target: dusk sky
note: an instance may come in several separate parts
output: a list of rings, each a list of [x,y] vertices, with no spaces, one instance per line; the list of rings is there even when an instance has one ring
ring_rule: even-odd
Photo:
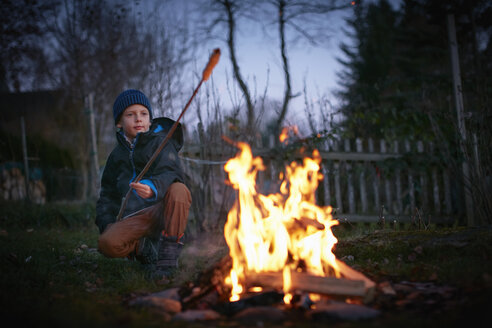
[[[292,100],[288,117],[289,123],[297,122],[305,119],[303,89],[305,80],[310,100],[314,102],[321,96],[326,96],[333,105],[337,105],[337,100],[332,94],[338,87],[338,80],[337,73],[341,71],[342,67],[336,59],[342,56],[339,46],[341,42],[348,42],[344,31],[347,27],[344,20],[352,11],[330,13],[327,17],[330,21],[329,39],[322,42],[317,46],[312,46],[305,42],[294,44],[289,44],[287,49],[292,79],[292,93],[300,95]],[[256,88],[258,94],[262,94],[268,82],[268,94],[269,98],[281,101],[284,90],[284,83],[282,65],[280,59],[277,33],[273,30],[270,36],[265,36],[259,24],[251,24],[247,26],[239,23],[236,38],[237,47],[236,49],[238,62],[243,76],[247,81],[252,92]],[[214,82],[217,86],[224,104],[228,104],[227,81],[229,75],[229,85],[232,81],[232,70],[226,45],[220,41],[211,41],[207,49],[211,52],[214,48],[219,47],[222,51],[221,61],[214,71],[213,78]],[[193,4],[193,0],[188,0],[177,5],[186,7]],[[395,9],[400,4],[401,0],[389,0]],[[201,58],[196,58],[198,67],[200,62],[206,62],[206,55]]]
[[[339,88],[339,81],[337,74],[343,69],[336,59],[343,57],[340,47],[341,42],[349,42],[345,32],[348,28],[344,20],[353,13],[352,9],[330,13],[326,15],[328,31],[318,45],[314,46],[305,41],[295,43],[291,42],[287,44],[287,53],[291,72],[292,94],[297,96],[292,99],[289,105],[289,113],[286,119],[286,124],[296,124],[306,119],[303,90],[305,82],[309,99],[316,107],[316,102],[321,96],[335,107],[338,99],[331,93]],[[246,81],[251,93],[261,96],[267,86],[267,97],[278,102],[282,101],[285,86],[279,47],[279,40],[275,25],[270,28],[268,37],[263,31],[260,23],[250,21],[238,20],[235,38],[236,42],[236,55],[242,76]],[[186,69],[191,76],[203,68],[214,48],[220,48],[222,52],[221,60],[212,74],[212,80],[218,91],[222,105],[227,109],[232,108],[228,88],[236,92],[236,97],[240,98],[239,88],[233,78],[228,49],[224,41],[215,39],[202,44],[200,49],[194,53],[192,66]],[[207,13],[197,8],[201,2],[196,0],[179,0],[164,3],[165,12],[162,18],[171,27],[188,22],[191,29],[196,28],[196,22],[200,22]],[[402,0],[388,0],[396,10]],[[133,7],[138,11],[142,10],[141,3],[135,2]],[[188,116],[183,119],[189,122],[193,121],[193,117]],[[224,40],[226,36],[225,31],[218,33]],[[375,2],[378,0],[361,0],[365,2]],[[152,7],[145,6],[147,10],[151,11]],[[194,79],[184,78],[189,81]],[[143,19],[146,15],[139,17]]]

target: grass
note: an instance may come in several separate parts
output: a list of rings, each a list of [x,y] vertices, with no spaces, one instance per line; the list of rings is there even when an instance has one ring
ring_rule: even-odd
[[[134,263],[122,260],[110,261],[90,249],[96,246],[97,234],[96,229],[50,229],[22,230],[13,228],[9,230],[1,239],[2,277],[1,282],[2,302],[9,310],[8,314],[18,318],[31,318],[36,322],[41,319],[60,324],[71,321],[83,323],[86,317],[109,323],[115,318],[115,311],[121,303],[121,297],[138,290],[149,291],[156,290],[157,286],[148,283],[144,278],[144,272]],[[105,313],[112,314],[105,318]]]
[[[181,266],[174,280],[165,286],[147,279],[144,268],[138,263],[122,259],[107,259],[96,251],[98,231],[93,223],[94,207],[86,204],[37,206],[21,204],[1,204],[0,229],[0,258],[1,264],[0,287],[1,310],[5,319],[15,318],[16,322],[32,326],[42,325],[80,327],[84,326],[103,327],[121,326],[130,327],[150,327],[163,325],[162,315],[145,309],[127,306],[127,301],[135,296],[159,291],[194,280],[201,272],[227,254],[227,248],[223,238],[219,233],[209,233],[187,243],[180,261]],[[337,227],[333,230],[339,241],[335,249],[336,256],[377,282],[388,280],[395,282],[404,281],[431,281],[437,284],[446,284],[459,288],[465,296],[469,292],[478,293],[477,302],[492,290],[492,235],[490,227],[471,229],[457,227],[449,228],[432,227],[425,230],[418,230],[408,227],[379,230],[374,226],[358,225],[354,227]],[[389,324],[403,324],[413,315],[405,312],[385,320]],[[176,322],[165,324],[172,327],[186,326]]]
[[[401,279],[431,281],[466,286],[482,279],[484,274],[492,272],[491,258],[492,254],[491,229],[440,228],[435,230],[417,231],[413,230],[401,231],[377,231],[367,235],[355,238],[341,239],[335,252],[339,258],[347,258],[351,254],[357,254],[353,261],[346,262],[360,268],[368,275],[381,276],[395,276]]]
[[[28,326],[38,326],[40,322],[56,326],[84,327],[91,326],[162,326],[162,316],[143,309],[128,308],[125,304],[126,300],[136,295],[156,292],[173,286],[177,286],[198,276],[199,272],[226,254],[225,244],[214,235],[212,244],[207,238],[196,240],[186,248],[181,259],[181,268],[171,285],[160,285],[156,282],[147,278],[145,269],[139,263],[123,259],[108,259],[96,251],[99,232],[93,223],[94,209],[86,204],[72,205],[52,205],[44,207],[19,203],[1,203],[2,213],[0,219],[0,257],[1,261],[0,288],[1,310],[5,316],[20,320]],[[201,247],[203,243],[213,246]]]

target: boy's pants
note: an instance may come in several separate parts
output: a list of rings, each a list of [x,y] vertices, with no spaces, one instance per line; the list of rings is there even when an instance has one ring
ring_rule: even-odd
[[[174,236],[180,239],[183,235],[186,227],[191,200],[191,194],[189,190],[183,183],[175,182],[169,187],[163,200],[155,205],[145,208],[128,217],[109,225],[100,236],[98,242],[98,248],[101,253],[108,257],[119,258],[126,257],[133,252],[137,250],[139,238],[161,231],[167,236]]]

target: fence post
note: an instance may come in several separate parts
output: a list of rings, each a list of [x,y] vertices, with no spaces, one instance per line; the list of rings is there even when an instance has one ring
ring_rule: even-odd
[[[434,213],[437,214],[441,214],[440,194],[439,189],[438,177],[437,172],[437,168],[433,165],[431,174],[433,187],[432,186],[434,205]],[[429,142],[429,146],[430,152],[433,156],[434,154],[434,146],[432,142]]]
[[[451,194],[451,187],[448,169],[445,169],[442,174],[443,182],[444,193],[445,209],[445,214],[449,215],[452,213]]]
[[[98,193],[99,177],[99,167],[97,145],[96,130],[95,126],[94,111],[94,94],[90,93],[86,99],[86,105],[87,111],[89,118],[90,136],[90,142],[91,150],[90,159],[92,166],[91,172],[90,195],[92,198],[96,198]]]
[[[379,213],[380,207],[379,186],[379,179],[378,172],[374,170],[373,173],[373,185],[374,203],[375,207],[374,209],[376,213]],[[374,142],[372,138],[368,138],[368,148],[370,153],[374,153],[375,152],[374,147]]]
[[[401,215],[403,211],[402,199],[402,195],[401,174],[401,169],[396,167],[395,171],[395,175],[396,179],[395,183],[396,191],[396,197],[397,203],[398,215]],[[395,154],[399,154],[399,143],[396,139],[394,142],[393,151]]]
[[[340,179],[340,162],[338,161],[333,164],[334,170],[334,182],[335,192],[336,208],[338,208],[340,213],[344,212],[343,211],[343,208],[341,192]],[[339,149],[338,142],[336,139],[333,143],[333,149],[336,151],[340,150]]]
[[[345,165],[347,173],[347,181],[348,197],[349,209],[349,213],[354,213],[356,212],[355,207],[355,195],[353,183],[353,174],[352,169],[353,165],[349,162],[345,162]],[[348,154],[351,150],[350,143],[350,139],[346,139],[344,142],[344,151]]]
[[[326,160],[321,162],[321,172],[323,175],[323,182],[324,198],[323,200],[324,206],[328,206],[328,205],[332,206],[331,201],[330,175],[329,174],[331,173],[329,167],[329,161]],[[323,143],[324,149],[324,151],[329,152],[330,150],[330,139],[326,138]]]
[[[324,189],[324,204],[325,206],[332,205],[331,202],[331,195],[329,175],[330,172],[328,166],[328,162],[322,162],[323,185]]]
[[[415,194],[415,190],[413,174],[413,171],[410,167],[408,170],[408,189],[410,204],[409,214],[412,215],[414,212],[416,207]],[[410,141],[407,139],[404,141],[405,151],[407,154],[411,152],[411,146]]]
[[[388,178],[384,176],[385,200],[387,210],[391,212],[393,210],[392,206],[391,191],[390,182]],[[386,144],[385,140],[381,138],[380,143],[380,152],[384,154],[385,153],[387,153]]]
[[[429,210],[428,205],[428,198],[427,185],[426,172],[420,172],[419,177],[421,192],[420,196],[421,202],[421,207],[424,212],[423,211],[424,214]],[[417,152],[421,155],[424,151],[424,146],[423,142],[420,140],[418,141],[417,142]]]
[[[24,168],[24,178],[26,193],[25,192],[26,201],[30,202],[31,198],[30,196],[29,185],[29,170],[28,159],[27,148],[26,133],[24,117],[22,115],[21,119],[21,123],[22,143],[23,154]]]
[[[363,213],[367,213],[368,208],[367,203],[366,183],[365,178],[365,173],[367,166],[367,164],[368,163],[364,162],[360,164],[361,170],[359,177],[360,198],[361,200],[361,209]],[[358,138],[356,140],[356,150],[359,154],[363,152],[363,144],[362,139]]]

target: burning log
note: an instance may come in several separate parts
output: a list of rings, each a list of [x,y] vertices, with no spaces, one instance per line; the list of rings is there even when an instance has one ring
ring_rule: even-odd
[[[233,302],[224,302],[213,307],[215,310],[228,316],[231,316],[249,308],[258,307],[268,307],[274,304],[280,304],[283,300],[284,294],[280,292],[274,291],[267,291],[249,296],[244,297],[237,301]]]
[[[304,272],[291,272],[291,291],[299,293],[311,293],[337,297],[360,297],[365,304],[373,300],[375,292],[375,283],[363,274],[353,269],[340,260],[336,260],[343,278],[317,276]],[[231,256],[227,255],[209,269],[204,272],[194,284],[181,288],[179,293],[183,301],[183,309],[189,309],[196,308],[199,303],[205,298],[212,293],[216,293],[218,298],[226,302],[230,292],[230,287],[226,286],[225,282],[225,278],[228,274],[232,266],[232,261]],[[267,273],[248,273],[244,282],[246,288],[261,287],[265,290],[277,290],[282,292],[283,288],[283,279],[282,272],[269,272]]]
[[[309,226],[311,226],[319,230],[323,230],[325,229],[325,225],[316,220],[302,217],[303,218],[297,219],[295,219],[296,224],[300,227],[304,229],[305,229]]]
[[[363,274],[353,269],[342,261],[337,259],[336,261],[343,278],[317,276],[303,272],[291,272],[291,286],[290,290],[308,293],[313,293],[331,296],[362,297],[364,302],[367,303],[373,300],[375,291],[376,284]],[[283,276],[281,272],[272,272],[268,273],[248,273],[245,284],[248,288],[256,286],[267,287],[282,290],[283,286]]]
[[[353,280],[341,278],[317,276],[302,272],[291,272],[291,286],[290,291],[293,292],[298,291],[306,293],[312,293],[335,296],[359,297],[363,297],[366,295],[366,291],[364,281],[360,280]],[[256,286],[267,287],[282,290],[283,286],[283,281],[282,272],[272,272],[268,273],[252,273],[247,275],[246,287],[252,287]]]
[[[356,280],[360,280],[364,282],[365,291],[365,295],[364,302],[371,302],[374,297],[376,284],[371,280],[361,273],[353,269],[342,261],[337,259],[336,258],[336,262],[339,268],[342,273],[346,278]]]

